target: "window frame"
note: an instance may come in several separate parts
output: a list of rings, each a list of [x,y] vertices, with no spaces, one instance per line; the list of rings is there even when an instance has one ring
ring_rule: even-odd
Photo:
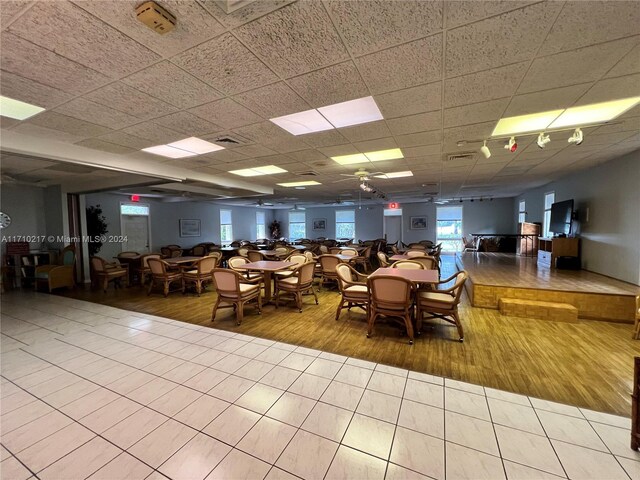
[[[524,200],[519,200],[518,213],[518,223],[525,223],[526,221],[526,201]]]
[[[306,211],[295,210],[297,211],[288,211],[288,225],[289,239],[294,240],[298,238],[306,238]],[[293,230],[291,225],[302,225],[302,229],[303,233],[301,236],[296,235],[292,235]],[[292,213],[294,215],[301,215],[305,218],[303,221],[293,222],[291,220]]]
[[[545,192],[543,198],[544,205],[543,224],[542,229],[543,227],[542,235],[546,238],[550,236],[551,232],[549,232],[551,215],[551,207],[555,201],[555,191],[551,191],[549,192]],[[547,196],[553,195],[552,201],[547,209]]]
[[[228,209],[220,209],[220,240],[221,244],[233,242],[233,217],[232,210]],[[228,225],[229,227],[230,239],[223,239],[223,227]],[[223,223],[222,217],[224,212],[229,212],[230,223]]]
[[[257,211],[256,214],[256,239],[262,239],[267,238],[266,235],[266,215],[264,211]],[[262,221],[261,223],[258,216],[262,216]],[[262,235],[260,235],[260,227],[262,227]]]
[[[336,239],[345,238],[351,238],[354,242],[357,237],[356,234],[356,209],[349,209],[347,210],[335,210],[335,235]],[[340,229],[339,225],[343,224],[351,224],[352,228],[353,236],[342,236],[338,234]],[[340,212],[351,212],[353,215],[353,221],[346,222],[338,221],[338,216]]]

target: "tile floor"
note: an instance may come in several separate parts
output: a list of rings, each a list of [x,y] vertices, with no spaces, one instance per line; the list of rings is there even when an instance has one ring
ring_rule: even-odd
[[[31,479],[261,479],[465,479],[640,479],[640,454],[629,449],[629,419],[323,352],[56,296],[14,293],[2,296],[1,479]]]

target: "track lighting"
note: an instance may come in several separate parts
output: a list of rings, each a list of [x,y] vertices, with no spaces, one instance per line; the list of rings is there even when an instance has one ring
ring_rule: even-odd
[[[516,141],[515,137],[511,136],[507,144],[503,147],[513,153],[516,151],[518,146]]]
[[[572,143],[578,145],[580,145],[583,141],[583,137],[584,139],[583,133],[580,128],[576,128],[572,136],[567,139],[568,143]]]
[[[489,147],[487,147],[486,142],[486,140],[485,140],[483,145],[480,150],[484,157],[487,159],[491,157],[491,153]]]
[[[463,203],[463,199],[460,199],[459,202],[462,203]]]
[[[545,135],[544,132],[541,132],[538,137],[537,142],[537,144],[540,149],[544,149],[546,145],[547,144],[551,141],[549,135]]]

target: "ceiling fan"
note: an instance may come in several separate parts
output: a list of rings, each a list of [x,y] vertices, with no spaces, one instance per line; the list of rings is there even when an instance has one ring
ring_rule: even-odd
[[[354,201],[348,200],[344,200],[340,198],[336,198],[335,200],[327,202],[324,202],[325,205],[343,205],[348,206],[353,205],[356,203]]]
[[[247,205],[254,205],[260,207],[264,207],[262,206],[268,207],[272,206],[275,204],[266,202],[261,199],[260,199],[255,202]]]
[[[333,183],[337,183],[349,180],[356,179],[359,181],[365,181],[370,180],[370,177],[377,175],[384,175],[384,172],[369,172],[363,169],[360,169],[352,174],[339,174],[345,177],[350,177],[348,178],[342,179],[334,181]]]

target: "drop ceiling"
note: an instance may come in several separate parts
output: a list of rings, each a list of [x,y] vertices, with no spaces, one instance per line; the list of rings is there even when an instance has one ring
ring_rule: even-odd
[[[357,169],[336,164],[328,157],[401,147],[405,159],[359,166],[385,172],[412,170],[414,177],[371,180],[391,198],[420,198],[432,194],[436,183],[438,197],[512,196],[571,172],[589,168],[640,148],[640,108],[636,107],[609,125],[584,129],[585,141],[578,147],[566,142],[570,132],[551,135],[552,140],[543,151],[537,148],[534,136],[521,138],[515,155],[503,150],[501,141],[487,142],[493,154],[488,160],[477,152],[482,143],[458,141],[488,138],[499,118],[640,95],[640,11],[637,2],[417,1],[373,1],[265,0],[249,2],[227,14],[224,2],[168,0],[158,2],[179,18],[175,31],[160,37],[135,19],[135,1],[64,1],[48,2],[2,1],[1,18],[1,94],[45,107],[46,111],[20,123],[2,117],[3,137],[36,138],[55,149],[63,142],[111,156],[131,166],[144,165],[147,175],[155,169],[217,188],[234,186],[240,195],[273,193],[264,198],[322,202],[357,193],[358,181],[333,183]],[[385,120],[295,137],[272,123],[268,119],[372,95]],[[186,159],[166,159],[141,152],[142,148],[173,142],[192,135],[211,141],[227,135],[241,140],[237,145],[225,144],[225,150]],[[255,178],[240,186],[229,171],[275,164],[289,172]],[[314,179],[323,185],[302,190],[284,189],[275,184]],[[459,160],[448,160],[452,154],[474,153]]]

